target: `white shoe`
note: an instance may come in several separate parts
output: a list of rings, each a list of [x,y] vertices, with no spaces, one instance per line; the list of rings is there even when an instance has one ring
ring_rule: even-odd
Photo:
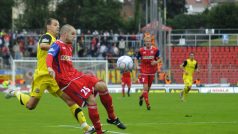
[[[15,97],[15,90],[11,89],[9,89],[4,93],[6,93],[5,96],[6,99],[11,99],[9,98]]]
[[[96,129],[93,127],[91,127],[91,129],[87,131],[84,132],[84,134],[92,134],[96,132]]]

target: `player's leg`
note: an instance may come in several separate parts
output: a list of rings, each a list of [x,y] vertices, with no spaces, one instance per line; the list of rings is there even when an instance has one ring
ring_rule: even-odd
[[[122,96],[125,97],[125,84],[123,80],[122,83]]]
[[[103,133],[101,125],[100,120],[99,114],[97,108],[97,104],[95,98],[93,94],[91,94],[87,100],[88,107],[88,111],[89,117],[93,124],[95,129],[96,129],[96,133],[98,134],[102,134]]]
[[[38,82],[34,82],[33,80],[32,84],[32,88],[30,92],[30,95],[22,93],[21,91],[16,90],[12,90],[8,93],[11,94],[6,96],[16,96],[16,97],[20,103],[20,104],[25,106],[27,109],[31,110],[35,109],[44,91],[46,87],[47,86],[43,83],[42,83],[41,79],[38,79],[38,78],[34,80]]]
[[[126,84],[128,88],[127,93],[128,97],[130,97],[130,93],[131,85],[132,84],[131,79],[128,79],[127,82],[127,84]]]
[[[129,98],[130,96],[131,83],[127,84],[128,89],[127,94]]]
[[[80,125],[83,129],[85,131],[91,131],[92,128],[87,124],[86,119],[83,112],[79,106],[80,105],[78,105],[65,93],[60,90],[59,89],[59,88],[55,80],[53,80],[52,79],[51,84],[48,88],[48,90],[52,95],[56,95],[60,97],[68,106],[71,112]]]
[[[125,129],[126,128],[125,125],[120,122],[119,118],[117,118],[114,112],[114,106],[113,108],[112,98],[109,93],[105,82],[101,81],[100,81],[96,83],[95,88],[95,89],[99,94],[100,99],[105,108],[107,112],[108,116],[107,122],[111,124],[117,125],[117,127],[121,129]]]

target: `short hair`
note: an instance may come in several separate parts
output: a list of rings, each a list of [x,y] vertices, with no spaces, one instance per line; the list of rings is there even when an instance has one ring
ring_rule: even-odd
[[[51,25],[52,21],[52,20],[56,20],[57,22],[57,19],[53,18],[49,18],[46,20],[46,24],[44,25],[48,26],[46,25]]]
[[[61,35],[66,32],[67,32],[71,29],[69,28],[74,28],[72,25],[66,24],[65,25],[64,24],[60,30],[60,35]]]

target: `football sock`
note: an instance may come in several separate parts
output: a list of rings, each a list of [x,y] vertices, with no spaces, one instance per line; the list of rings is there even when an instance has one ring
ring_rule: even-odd
[[[94,105],[88,105],[88,111],[89,117],[91,120],[93,124],[95,129],[96,129],[97,134],[102,134],[102,130],[100,121],[99,114],[97,109],[97,105],[96,104]]]
[[[125,86],[123,84],[122,89],[122,94],[124,98],[125,95]]]
[[[75,105],[70,106],[70,109],[76,119],[79,123],[81,127],[82,127],[84,131],[88,131],[90,128],[91,127],[87,124],[86,119],[83,112],[79,107],[77,104],[73,104]]]
[[[128,92],[127,93],[129,97],[130,95],[130,88],[128,88]]]
[[[148,91],[146,90],[143,91],[143,96],[147,106],[150,105],[148,95]]]
[[[26,106],[27,102],[30,100],[30,96],[26,94],[24,94],[19,91],[15,92],[15,95],[21,104],[22,105]]]
[[[109,120],[110,119],[114,119],[112,120],[116,119],[116,117],[114,113],[114,110],[112,102],[112,98],[108,92],[108,90],[103,91],[105,92],[99,92],[100,99],[105,108],[107,112]]]

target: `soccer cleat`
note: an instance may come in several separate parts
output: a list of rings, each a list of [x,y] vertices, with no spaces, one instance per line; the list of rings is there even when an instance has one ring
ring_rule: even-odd
[[[147,105],[147,110],[151,110],[151,106],[149,105]]]
[[[129,92],[127,93],[128,97],[130,97],[130,93]]]
[[[143,104],[143,98],[141,97],[139,97],[139,105],[142,106]]]
[[[5,98],[8,99],[9,99],[15,96],[14,92],[15,94],[15,90],[11,89],[9,89],[6,91]]]
[[[126,126],[121,122],[120,122],[119,118],[114,119],[116,120],[107,119],[107,121],[109,124],[113,124],[117,126],[118,128],[122,129],[126,129]]]
[[[180,99],[183,103],[184,101],[184,96],[182,91],[180,94]]]
[[[92,134],[96,132],[96,130],[93,126],[92,129],[84,132],[84,134]]]

